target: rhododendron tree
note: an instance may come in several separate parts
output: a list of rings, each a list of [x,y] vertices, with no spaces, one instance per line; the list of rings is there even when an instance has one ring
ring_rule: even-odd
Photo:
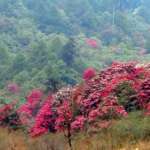
[[[53,100],[52,96],[49,96],[46,101],[45,101],[43,105],[39,111],[36,117],[35,118],[35,123],[33,127],[31,128],[30,132],[32,136],[38,136],[42,134],[46,133],[50,131],[51,132],[55,132],[55,122],[56,118],[55,114],[52,109],[52,106]]]
[[[91,122],[94,122],[98,120],[101,121],[101,120],[110,119],[114,117],[117,118],[115,117],[127,116],[127,113],[135,109],[139,109],[142,106],[140,102],[140,98],[138,95],[139,91],[141,91],[140,89],[145,78],[149,78],[150,77],[150,73],[146,67],[144,66],[138,66],[136,62],[122,63],[114,62],[111,66],[101,71],[99,74],[88,80],[84,83],[83,88],[84,90],[76,98],[78,101],[79,106],[83,111],[85,116],[90,120],[87,121]],[[141,98],[142,102],[144,101]]]
[[[68,101],[64,101],[62,105],[57,108],[57,116],[58,114],[56,121],[56,130],[59,131],[63,131],[65,136],[68,138],[68,142],[70,147],[70,149],[72,149],[71,136],[71,124],[73,117],[73,113],[71,109],[71,107]]]
[[[38,89],[33,89],[35,90],[32,90],[26,98],[26,102],[19,107],[17,111],[20,117],[20,119],[25,126],[27,126],[31,127],[33,123],[34,119],[34,118],[37,114],[38,111],[40,107],[40,105],[42,101],[43,92],[42,91]]]
[[[150,65],[140,65],[135,62],[131,62],[125,63],[114,62],[112,65],[96,74],[95,69],[91,68],[86,69],[83,74],[83,82],[73,87],[68,87],[62,88],[56,92],[46,98],[45,99],[41,90],[36,89],[30,92],[26,99],[26,102],[22,105],[21,105],[17,111],[22,124],[27,126],[30,129],[28,130],[33,137],[38,136],[45,133],[52,132],[63,132],[67,139],[71,150],[72,148],[72,135],[80,131],[86,131],[88,127],[105,128],[110,126],[112,120],[127,116],[130,111],[144,110],[144,115],[149,116],[150,114]],[[0,110],[1,116],[0,121],[3,120],[3,116],[8,116],[10,110],[12,109],[6,105]]]
[[[44,105],[41,104],[42,97],[42,93],[39,91],[32,91],[30,95],[27,98],[27,102],[20,107],[21,112],[25,112],[27,114],[36,118],[35,121],[36,125],[40,124],[39,122],[43,120],[44,121],[45,116],[41,114],[44,113],[43,112],[49,116],[47,126],[43,125],[45,129],[41,129],[41,133],[49,131],[48,126],[53,127],[57,131],[67,131],[69,127],[70,133],[74,131],[80,130],[84,128],[84,124],[85,122],[90,124],[95,121],[100,121],[123,116],[127,116],[127,112],[139,109],[146,109],[145,105],[147,105],[149,101],[148,92],[149,80],[147,80],[150,76],[149,66],[139,66],[136,62],[122,63],[114,62],[111,66],[97,73],[93,68],[89,68],[85,70],[83,74],[83,78],[85,81],[82,85],[78,85],[74,87],[67,87],[61,89],[52,96],[52,100],[48,102]],[[132,107],[136,109],[132,109]]]

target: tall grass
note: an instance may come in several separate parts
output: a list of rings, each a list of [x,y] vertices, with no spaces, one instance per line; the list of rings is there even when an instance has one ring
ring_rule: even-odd
[[[150,150],[150,118],[141,116],[141,112],[137,112],[135,113],[130,113],[130,115],[126,118],[117,121],[115,120],[113,124],[110,128],[101,130],[99,129],[94,132],[90,129],[88,133],[79,133],[73,137],[73,149],[76,150]],[[67,143],[62,134],[53,134],[45,135],[41,137],[33,139],[26,134],[21,131],[10,131],[6,129],[1,128],[0,131],[0,150],[69,150]]]

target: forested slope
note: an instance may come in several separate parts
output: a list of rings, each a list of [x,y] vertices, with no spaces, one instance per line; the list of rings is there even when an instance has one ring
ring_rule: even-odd
[[[99,69],[111,64],[113,60],[120,60],[124,61],[129,60],[136,60],[147,61],[150,57],[149,53],[150,51],[150,12],[149,8],[150,4],[149,0],[78,0],[74,1],[66,0],[19,0],[0,0],[0,70],[1,68],[0,77],[1,82],[0,87],[3,88],[10,82],[16,82],[25,90],[35,87],[42,87],[47,90],[55,91],[59,87],[65,84],[74,84],[80,80],[81,74],[85,68],[91,66]]]

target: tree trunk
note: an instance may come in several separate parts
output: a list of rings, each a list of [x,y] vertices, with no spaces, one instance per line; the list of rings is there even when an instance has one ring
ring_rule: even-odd
[[[70,126],[68,126],[68,135],[67,135],[69,147],[70,147],[70,150],[73,150],[72,146],[72,142],[71,135]]]

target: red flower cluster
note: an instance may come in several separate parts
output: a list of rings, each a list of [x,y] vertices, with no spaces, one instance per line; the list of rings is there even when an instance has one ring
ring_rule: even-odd
[[[19,117],[19,115],[17,114],[15,106],[16,106],[16,101],[14,101],[8,104],[4,104],[4,105],[0,107],[0,126],[4,127],[8,127],[9,128],[14,129],[18,128],[21,124]]]
[[[37,114],[38,111],[40,107],[41,101],[42,103],[42,98],[43,94],[41,90],[37,89],[33,89],[35,90],[32,90],[29,94],[26,99],[26,102],[22,105],[19,107],[17,111],[23,124],[27,126],[31,126],[33,123],[34,119]]]
[[[95,69],[91,67],[92,68],[88,68],[84,71],[83,75],[83,79],[87,81],[93,78],[96,74],[96,73]]]
[[[146,114],[145,112],[146,115],[150,115],[150,79],[148,78],[149,79],[145,79],[142,83],[139,90],[138,95],[140,106],[146,110]]]
[[[71,120],[72,122],[73,115],[70,105],[68,101],[64,101],[62,105],[60,106],[58,106],[57,110],[56,108],[57,113],[56,124],[56,130],[61,131],[65,130],[65,128],[70,128]]]
[[[87,119],[83,116],[81,115],[82,116],[78,116],[74,119],[76,120],[72,122],[71,125],[71,129],[74,131],[78,130],[82,130],[84,126]]]
[[[122,116],[127,117],[128,111],[127,107],[133,107],[137,108],[150,110],[149,108],[150,100],[149,96],[150,80],[149,82],[150,73],[149,69],[145,66],[138,66],[135,62],[125,63],[119,63],[115,62],[111,66],[97,74],[93,68],[90,68],[84,71],[83,77],[85,81],[82,85],[76,86],[73,88],[67,88],[62,90],[55,94],[54,94],[52,102],[47,103],[47,105],[42,107],[37,116],[35,120],[35,127],[40,125],[40,128],[36,128],[35,133],[43,133],[49,131],[49,127],[51,127],[57,131],[68,131],[68,133],[73,133],[71,132],[82,130],[86,123],[90,125],[96,122],[105,122],[113,118],[118,118]],[[127,93],[130,94],[125,102],[120,102],[122,92],[123,94]],[[44,119],[44,115],[41,115],[41,111],[49,116]],[[129,86],[131,91],[127,91],[129,87],[125,88],[126,84]],[[124,89],[117,90],[122,85]],[[38,122],[43,122],[46,121],[46,125]]]
[[[150,115],[150,65],[139,65],[134,62],[124,63],[119,63],[115,62],[109,67],[105,69],[98,73],[92,68],[85,70],[83,77],[84,80],[82,84],[72,87],[62,88],[57,92],[45,99],[42,92],[38,89],[34,90],[27,96],[27,100],[24,104],[20,106],[17,112],[23,125],[26,125],[29,129],[31,136],[37,136],[49,132],[59,132],[63,131],[70,141],[71,134],[93,125],[97,124],[97,127],[101,128],[105,128],[110,125],[111,119],[123,117],[127,116],[129,112],[134,110],[141,109],[145,111],[145,115]],[[0,122],[4,122],[3,120],[8,116],[12,108],[8,105],[6,105],[0,109]]]
[[[30,132],[32,136],[38,136],[42,134],[47,133],[49,131],[54,132],[55,130],[55,123],[54,123],[56,119],[52,110],[52,100],[53,100],[51,96],[49,97],[48,97],[46,101],[45,101],[43,105],[39,111],[36,117],[35,118],[35,123],[33,127],[31,128]]]
[[[5,118],[9,115],[10,111],[12,111],[13,107],[11,104],[7,104],[5,105],[0,108],[0,122],[2,123]]]

